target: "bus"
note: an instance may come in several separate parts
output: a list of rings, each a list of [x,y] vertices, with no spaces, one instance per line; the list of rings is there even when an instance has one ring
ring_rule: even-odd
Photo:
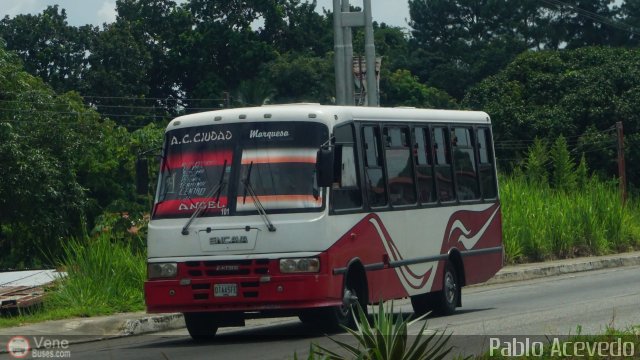
[[[416,313],[435,312],[451,315],[462,303],[461,287],[489,280],[503,265],[501,214],[490,118],[485,112],[400,108],[384,108],[295,104],[219,110],[181,116],[171,121],[166,129],[156,193],[148,230],[148,278],[143,287],[148,313],[183,312],[188,333],[196,340],[210,339],[221,326],[243,326],[246,318],[297,315],[303,321],[326,326],[353,325],[352,306],[358,304],[365,310],[368,304],[409,297]]]

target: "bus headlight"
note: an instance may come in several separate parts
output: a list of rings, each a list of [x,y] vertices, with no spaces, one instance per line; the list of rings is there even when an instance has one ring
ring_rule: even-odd
[[[280,259],[280,272],[285,273],[315,273],[319,272],[320,268],[320,262],[318,258],[291,258],[287,259]]]
[[[149,279],[162,278],[173,278],[177,276],[177,263],[147,263],[148,277]]]

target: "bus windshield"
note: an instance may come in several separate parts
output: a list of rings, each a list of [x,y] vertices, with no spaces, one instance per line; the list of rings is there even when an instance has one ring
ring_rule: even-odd
[[[245,181],[250,184],[256,195],[255,199],[269,212],[320,211],[324,204],[323,195],[315,185],[315,166],[317,149],[329,138],[328,128],[323,124],[310,122],[263,122],[211,125],[176,129],[166,132],[163,159],[153,214],[153,218],[188,218],[200,207],[201,216],[224,216],[238,214],[252,214],[257,212],[253,197],[248,196]]]

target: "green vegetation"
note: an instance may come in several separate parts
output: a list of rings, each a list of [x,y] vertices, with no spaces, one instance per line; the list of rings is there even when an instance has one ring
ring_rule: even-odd
[[[507,263],[516,263],[606,254],[629,251],[640,247],[640,209],[633,203],[623,206],[616,183],[600,181],[594,178],[588,180],[580,191],[570,192],[559,191],[543,184],[531,182],[523,174],[501,178],[500,188],[503,207],[503,238]]]
[[[358,305],[357,310],[357,317],[354,312],[356,329],[345,328],[350,336],[358,342],[355,346],[347,342],[331,339],[335,343],[341,348],[345,354],[340,353],[318,345],[313,346],[308,359],[314,359],[318,356],[323,359],[332,359],[337,360],[350,359],[393,360],[442,359],[452,351],[452,347],[447,345],[451,337],[437,331],[426,334],[427,322],[423,323],[416,335],[412,335],[413,340],[411,343],[408,331],[409,326],[425,318],[427,314],[421,316],[413,320],[409,317],[405,318],[402,313],[394,314],[392,301],[386,308],[380,303],[371,323],[365,311]]]
[[[507,263],[529,262],[622,252],[640,248],[640,209],[634,199],[623,204],[616,181],[604,181],[595,176],[590,176],[583,154],[576,170],[572,158],[567,149],[566,140],[560,135],[549,150],[545,142],[537,139],[530,148],[523,166],[510,175],[503,176],[500,180],[501,199],[503,207],[503,238]]]
[[[63,244],[63,253],[57,262],[58,268],[67,273],[66,277],[56,281],[48,290],[46,300],[41,306],[13,316],[0,318],[0,328],[48,320],[76,317],[86,317],[144,310],[144,301],[142,285],[146,277],[146,256],[142,237],[137,235],[124,235],[105,230],[93,237],[81,239],[72,239]]]
[[[47,301],[47,305],[56,308],[64,308],[78,316],[89,316],[122,312],[144,310],[144,299],[141,284],[146,280],[146,256],[142,243],[113,241],[110,234],[106,233],[86,240],[71,240],[64,245],[64,253],[61,263],[68,276],[59,282]]]

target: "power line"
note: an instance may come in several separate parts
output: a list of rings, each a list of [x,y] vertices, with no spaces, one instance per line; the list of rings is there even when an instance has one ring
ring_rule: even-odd
[[[640,33],[636,31],[634,27],[630,25],[623,22],[614,20],[606,17],[599,14],[588,11],[577,6],[560,0],[540,0],[543,2],[553,6],[560,7],[568,7],[572,9],[577,15],[580,15],[595,21],[600,22],[623,31],[631,33],[640,36]]]

